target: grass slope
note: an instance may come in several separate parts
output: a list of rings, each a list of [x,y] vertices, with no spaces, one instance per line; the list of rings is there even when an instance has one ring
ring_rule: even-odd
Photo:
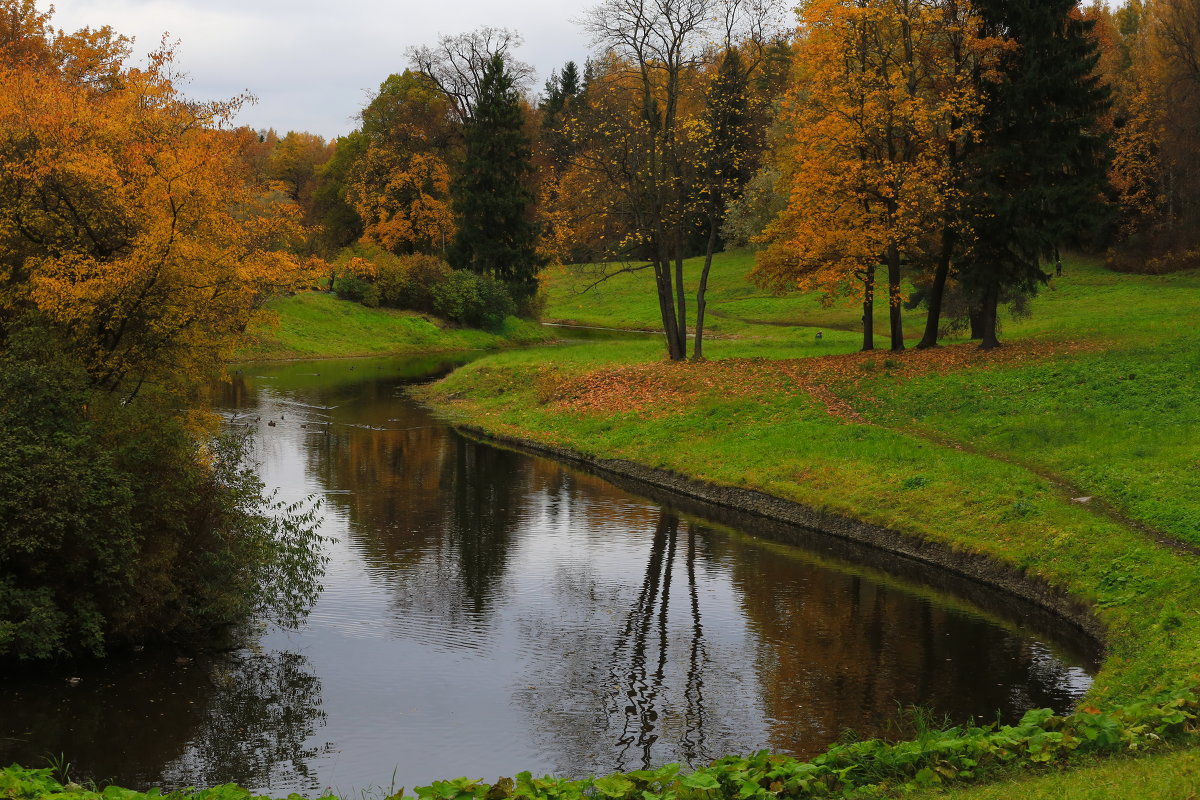
[[[423,392],[426,400],[446,413],[491,431],[568,447],[600,457],[623,458],[722,484],[748,487],[1010,562],[1092,603],[1109,629],[1109,653],[1087,700],[1101,708],[1136,699],[1162,686],[1200,682],[1200,462],[1200,273],[1137,277],[1112,273],[1086,258],[1068,259],[1065,273],[1034,301],[1032,316],[1004,320],[1006,347],[987,355],[968,343],[922,352],[856,354],[858,334],[834,329],[817,343],[812,325],[851,327],[857,308],[825,308],[813,298],[765,296],[744,282],[749,257],[732,253],[716,262],[709,308],[725,314],[704,364],[668,364],[657,341],[604,342],[545,352],[506,353],[474,362]],[[644,272],[623,276],[586,303],[573,294],[569,274],[551,275],[548,315],[593,325],[652,327],[656,311]],[[1139,796],[1174,797],[1170,779],[1146,766],[1162,785]],[[1062,779],[1088,797],[1088,777],[1071,773]],[[1192,551],[1158,543],[1166,538],[1188,543]]]
[[[369,308],[319,292],[308,292],[274,300],[268,304],[269,317],[251,328],[236,356],[239,360],[258,360],[385,355],[499,348],[503,346],[542,343],[553,337],[536,323],[510,317],[501,330],[494,332],[452,327],[419,313],[379,308]]]

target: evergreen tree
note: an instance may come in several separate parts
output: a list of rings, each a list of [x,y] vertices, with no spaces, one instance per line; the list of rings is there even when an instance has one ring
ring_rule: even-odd
[[[1088,35],[1091,23],[1071,14],[1076,0],[977,0],[975,5],[985,20],[986,35],[1011,39],[1018,45],[1004,55],[997,77],[983,80],[985,104],[978,147],[969,155],[971,173],[964,206],[974,237],[960,266],[962,280],[973,297],[982,322],[982,348],[996,347],[996,308],[1002,297],[1032,293],[1050,277],[1040,266],[1052,259],[1058,246],[1100,225],[1105,211],[1102,200],[1107,142],[1098,132],[1097,118],[1108,106],[1108,91],[1093,74],[1098,57],[1094,39]]]
[[[556,69],[545,84],[546,94],[539,106],[541,113],[541,146],[555,168],[559,170],[564,169],[575,154],[572,138],[565,130],[565,121],[577,107],[582,88],[579,70],[574,61],[568,61],[560,74]]]
[[[480,84],[480,92],[473,114],[464,127],[465,161],[452,186],[458,230],[450,255],[453,266],[493,277],[503,282],[519,305],[526,305],[537,291],[536,273],[542,264],[536,252],[537,229],[531,214],[534,196],[527,184],[532,169],[530,144],[524,130],[522,111],[512,75],[507,69],[502,55],[496,53],[485,65]]]

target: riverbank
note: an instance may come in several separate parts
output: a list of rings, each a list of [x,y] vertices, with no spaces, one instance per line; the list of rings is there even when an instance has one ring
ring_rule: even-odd
[[[248,329],[245,342],[234,355],[236,361],[254,361],[420,354],[469,350],[487,350],[546,343],[555,339],[554,334],[535,322],[509,317],[497,332],[452,326],[429,315],[383,308],[370,308],[321,292],[307,292],[273,300],[267,306],[268,316]]]
[[[537,352],[508,353],[475,362],[420,393],[437,410],[486,433],[571,451],[586,459],[630,462],[695,481],[778,497],[830,518],[848,519],[950,552],[1007,565],[1021,575],[1087,604],[1106,631],[1107,656],[1086,701],[1100,709],[1135,701],[1169,685],[1196,684],[1200,653],[1200,394],[1200,332],[1200,276],[1194,273],[1162,277],[1116,275],[1085,259],[1067,263],[1067,276],[1035,303],[1032,318],[1006,320],[1007,347],[988,355],[965,343],[923,352],[853,354],[852,334],[834,331],[817,342],[813,328],[762,325],[738,339],[709,343],[710,363],[666,364],[654,343],[609,343],[571,347],[550,359]],[[782,318],[793,312],[770,311],[770,300],[724,286],[729,303],[758,304],[760,316]],[[613,326],[638,324],[634,314],[612,316]],[[592,313],[574,320],[596,325],[607,321]]]

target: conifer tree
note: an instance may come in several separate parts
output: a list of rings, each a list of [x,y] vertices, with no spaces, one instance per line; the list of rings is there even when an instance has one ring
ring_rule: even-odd
[[[1102,222],[1106,141],[1098,132],[1097,118],[1107,108],[1108,92],[1093,74],[1098,57],[1094,40],[1087,34],[1092,23],[1072,14],[1076,0],[976,0],[988,34],[1015,41],[993,77],[983,79],[984,109],[979,125],[979,144],[971,155],[972,176],[965,194],[966,213],[974,236],[960,270],[964,284],[974,297],[983,323],[981,348],[997,347],[996,310],[1001,297],[1033,292],[1050,277],[1040,266],[1051,260],[1057,247]]]
[[[537,293],[536,274],[541,263],[536,251],[537,228],[530,215],[534,197],[527,184],[532,169],[530,144],[524,130],[523,114],[513,77],[506,67],[503,56],[495,53],[485,65],[473,114],[464,127],[465,160],[451,187],[457,219],[457,233],[450,255],[453,266],[493,277],[503,282],[519,305],[524,305]]]

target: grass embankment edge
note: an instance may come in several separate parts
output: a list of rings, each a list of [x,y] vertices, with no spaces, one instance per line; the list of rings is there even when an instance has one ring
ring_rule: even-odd
[[[514,317],[508,317],[499,329],[491,331],[455,326],[427,314],[383,308],[371,308],[321,292],[306,292],[269,301],[265,315],[248,330],[241,345],[232,357],[233,361],[276,361],[383,356],[419,355],[476,350],[491,350],[549,343],[555,339],[554,334],[538,323]]]
[[[563,447],[492,432],[475,425],[460,423],[454,426],[459,432],[494,445],[546,457],[604,475],[620,477],[719,507],[728,508],[772,521],[809,529],[828,535],[877,548],[890,553],[944,569],[982,584],[1008,593],[1046,609],[1072,624],[1104,647],[1106,628],[1088,604],[1003,560],[898,531],[849,516],[818,509],[752,489],[729,486],[696,479],[677,471],[646,466],[629,460],[597,457]]]

